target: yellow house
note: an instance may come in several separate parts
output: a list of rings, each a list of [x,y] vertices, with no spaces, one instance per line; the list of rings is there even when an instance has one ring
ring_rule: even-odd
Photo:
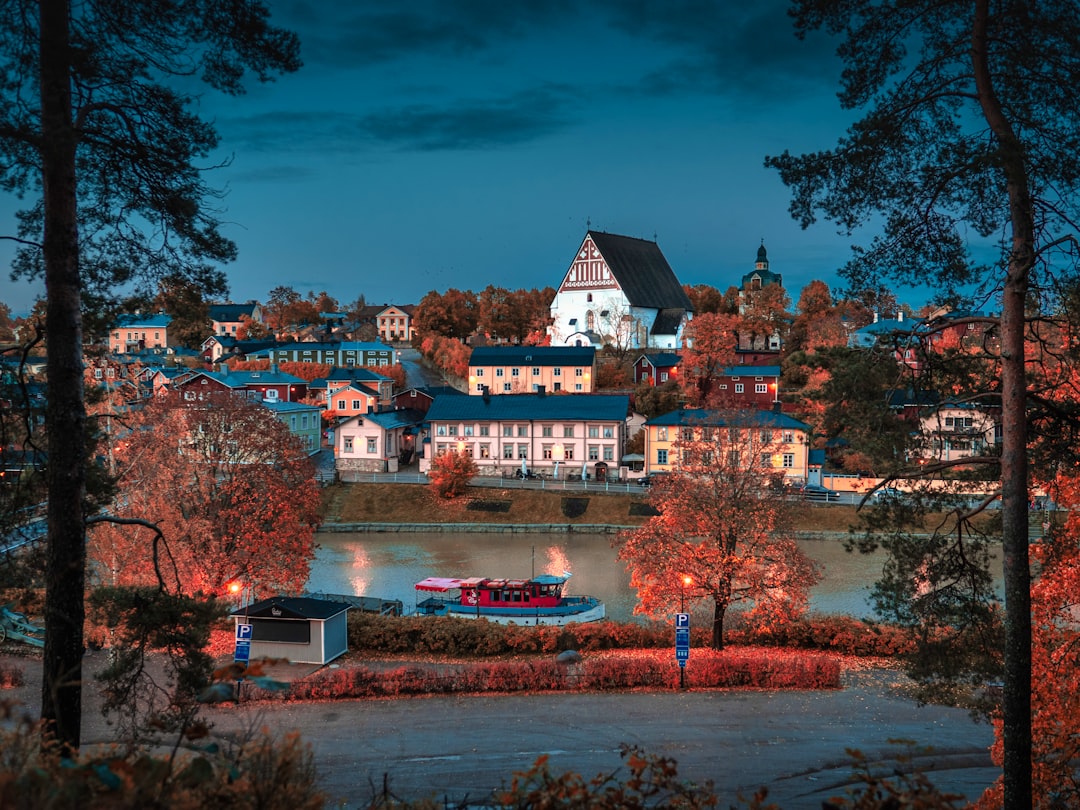
[[[802,486],[808,479],[810,426],[785,414],[765,410],[721,411],[701,409],[680,409],[649,420],[645,425],[645,469],[647,473],[676,471],[685,452],[684,445],[689,442],[712,441],[722,452],[748,455],[766,476],[783,476],[784,485]]]
[[[469,394],[476,395],[487,393],[492,395],[534,393],[592,393],[595,376],[595,349],[591,347],[564,346],[560,347],[542,346],[500,346],[496,347],[476,347],[471,354],[469,364]]]

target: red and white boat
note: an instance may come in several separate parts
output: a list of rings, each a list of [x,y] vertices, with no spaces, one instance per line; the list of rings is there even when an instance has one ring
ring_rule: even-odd
[[[425,615],[445,615],[462,618],[481,618],[501,624],[544,625],[563,625],[573,622],[589,622],[604,619],[606,612],[604,603],[592,596],[563,596],[563,589],[569,577],[543,574],[529,579],[450,578],[430,577],[416,583],[417,601],[417,613]]]

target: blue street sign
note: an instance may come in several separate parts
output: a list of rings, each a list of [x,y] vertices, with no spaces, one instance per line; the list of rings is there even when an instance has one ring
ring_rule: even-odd
[[[244,641],[250,642],[252,635],[253,625],[245,623],[238,623],[236,626],[235,638],[237,642]]]
[[[677,613],[675,616],[675,625],[676,629],[684,628],[689,629],[690,625],[690,614],[686,613]]]
[[[681,647],[676,649],[676,658],[681,661],[686,661],[689,657],[689,647],[683,648]]]
[[[250,658],[250,646],[251,642],[246,640],[237,640],[234,655],[234,661],[240,663],[247,663]]]
[[[689,629],[678,628],[676,631],[676,643],[683,641],[688,644],[690,636]]]
[[[684,658],[680,658],[682,659],[678,659],[678,665],[681,669],[685,669],[687,665],[687,660]]]

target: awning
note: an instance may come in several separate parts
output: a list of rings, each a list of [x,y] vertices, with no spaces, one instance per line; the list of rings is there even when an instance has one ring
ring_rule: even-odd
[[[415,584],[415,589],[419,590],[441,592],[445,592],[466,587],[473,587],[480,584],[485,579],[480,577],[464,579],[455,578],[433,577],[429,577]]]

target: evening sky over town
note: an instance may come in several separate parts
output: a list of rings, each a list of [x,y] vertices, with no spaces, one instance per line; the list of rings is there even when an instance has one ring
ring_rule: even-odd
[[[222,215],[240,258],[227,268],[233,300],[260,299],[281,284],[305,294],[325,290],[346,305],[362,293],[369,303],[416,303],[429,290],[558,286],[588,228],[656,240],[681,282],[728,288],[751,269],[761,240],[793,300],[812,278],[839,286],[835,270],[847,259],[849,240],[824,221],[804,233],[787,213],[788,192],[763,163],[764,155],[829,148],[852,117],[838,108],[835,44],[821,35],[800,43],[781,0],[739,3],[714,0],[384,0],[269,0],[275,22],[299,33],[305,67],[236,99],[204,94],[201,113],[216,122],[229,166],[211,174],[210,183],[227,189]],[[4,279],[1,300],[23,313],[39,289]],[[17,200],[0,198],[0,232],[11,234]],[[920,305],[925,294],[899,292],[901,300]],[[10,263],[11,243],[0,241],[0,262]]]

